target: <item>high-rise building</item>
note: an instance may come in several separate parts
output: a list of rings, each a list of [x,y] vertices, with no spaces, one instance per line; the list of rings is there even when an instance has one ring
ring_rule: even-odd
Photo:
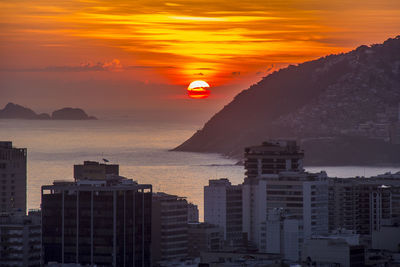
[[[115,266],[151,266],[151,254],[150,250],[151,236],[151,210],[152,186],[137,183],[132,180],[117,176],[111,176],[106,179],[96,180],[78,180],[74,182],[64,181],[56,181],[51,185],[42,186],[42,238],[44,253],[44,263],[55,262],[62,263],[77,263],[82,265]]]
[[[107,176],[112,175],[118,176],[119,174],[119,165],[115,164],[111,164],[101,163],[93,161],[84,161],[84,164],[80,164],[74,165],[74,176],[75,180],[105,180]]]
[[[12,142],[6,141],[0,141],[0,212],[19,211],[26,213],[26,193],[27,185],[26,187],[27,179],[27,150],[24,148],[16,148],[12,146]]]
[[[153,194],[152,203],[152,261],[154,264],[161,261],[168,261],[181,259],[187,257],[188,253],[188,204],[185,198],[160,192]]]
[[[188,256],[193,258],[200,257],[200,252],[217,251],[222,250],[223,244],[223,240],[224,242],[222,231],[220,227],[206,223],[189,223],[188,234]]]
[[[262,226],[266,224],[268,213],[272,210],[279,208],[285,209],[294,218],[299,220],[302,227],[301,240],[310,238],[313,234],[324,234],[328,233],[328,182],[326,173],[318,173],[314,174],[305,172],[281,172],[274,177],[253,179],[248,177],[243,185],[243,232],[247,234],[248,238],[257,248],[262,249],[265,245],[263,236],[261,235],[263,231]]]
[[[264,245],[260,247],[259,251],[261,252],[281,254],[285,260],[298,261],[300,257],[301,244],[299,240],[302,240],[302,224],[300,220],[295,216],[291,216],[287,211],[283,209],[278,208],[269,211],[267,220],[265,226],[265,232],[261,232],[261,236],[264,237],[265,235],[265,240],[263,240]]]
[[[267,177],[271,176],[271,174],[277,174],[282,171],[303,171],[303,162],[304,152],[302,151],[294,140],[272,140],[262,143],[262,145],[249,147],[245,148],[245,163],[246,175],[248,178]]]
[[[400,174],[388,174],[380,176],[367,178],[331,178],[329,181],[329,229],[333,230],[342,228],[355,231],[359,234],[364,235],[371,235],[372,232],[380,230],[381,225],[389,225],[393,223],[400,223],[400,181],[399,183]]]
[[[215,180],[209,180],[209,185],[204,187],[204,222],[219,226],[223,231],[224,239],[228,246],[242,246],[243,242],[242,225],[242,185],[232,185],[227,178]]]
[[[188,222],[195,223],[199,222],[199,213],[198,206],[192,203],[188,203]]]
[[[245,161],[246,177],[243,186],[243,231],[247,236],[248,240],[261,251],[265,251],[272,246],[266,243],[267,237],[266,233],[270,232],[268,228],[268,214],[276,209],[284,209],[298,225],[292,227],[301,229],[299,235],[299,242],[302,243],[304,239],[310,238],[314,234],[324,234],[328,232],[328,183],[326,173],[312,174],[303,171],[303,161],[304,153],[294,140],[270,140],[259,146],[253,146],[245,149]],[[270,228],[273,224],[270,219]],[[297,252],[291,254],[297,256]]]
[[[37,267],[41,266],[41,226],[40,221],[41,217],[34,213],[27,215],[23,212],[12,212],[8,213],[0,213],[0,267],[12,266]]]

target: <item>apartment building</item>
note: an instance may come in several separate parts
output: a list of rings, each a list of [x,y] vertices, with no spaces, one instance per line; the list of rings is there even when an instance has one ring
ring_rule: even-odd
[[[13,147],[12,142],[8,141],[0,141],[0,211],[3,212],[19,211],[26,213],[27,166],[27,152],[26,148],[19,148]]]

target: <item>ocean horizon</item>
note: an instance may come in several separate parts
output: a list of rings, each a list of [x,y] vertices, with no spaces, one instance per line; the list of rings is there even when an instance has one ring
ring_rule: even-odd
[[[201,221],[203,217],[203,187],[208,184],[208,179],[228,178],[232,184],[242,183],[244,178],[244,167],[236,165],[237,160],[214,154],[169,151],[191,136],[194,132],[202,127],[202,122],[178,122],[171,120],[139,120],[134,118],[114,119],[109,118],[93,121],[49,121],[27,120],[0,120],[0,141],[12,141],[14,146],[28,149],[28,160],[27,205],[28,209],[38,209],[40,205],[40,189],[42,185],[50,185],[55,180],[73,180],[73,164],[82,164],[84,160],[97,161],[108,160],[112,163],[120,165],[120,175],[145,184],[153,184],[153,192],[162,192],[187,197],[188,201],[198,205]],[[400,167],[392,166],[305,166],[306,170],[312,172],[326,171],[329,176],[336,177],[372,176],[383,173],[400,171]]]

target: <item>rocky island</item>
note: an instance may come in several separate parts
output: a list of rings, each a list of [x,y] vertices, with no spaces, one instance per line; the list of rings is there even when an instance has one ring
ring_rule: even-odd
[[[71,108],[69,107],[60,109],[53,112],[51,116],[46,113],[37,114],[32,110],[26,107],[16,104],[12,103],[8,103],[4,108],[5,109],[0,109],[0,119],[16,119],[39,120],[96,120],[97,118],[93,116],[88,116],[84,110],[77,108]]]
[[[291,138],[299,140],[307,155],[305,165],[400,165],[400,35],[383,43],[369,46],[363,45],[350,52],[325,57],[297,65],[293,65],[270,74],[254,85],[238,94],[233,101],[216,114],[198,131],[189,139],[174,150],[178,151],[207,152],[219,153],[238,159],[243,157],[244,147],[260,143],[271,138]]]
[[[54,120],[96,120],[97,118],[92,116],[88,116],[84,110],[78,108],[74,108],[66,107],[68,108],[64,108],[54,111],[51,118]]]

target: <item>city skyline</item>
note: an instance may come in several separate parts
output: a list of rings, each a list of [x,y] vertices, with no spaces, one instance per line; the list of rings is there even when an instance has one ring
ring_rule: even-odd
[[[8,210],[0,216],[1,235],[0,252],[7,263],[16,262],[16,257],[27,266],[37,266],[54,262],[62,263],[103,264],[115,266],[170,266],[183,261],[186,265],[195,266],[199,263],[212,264],[218,256],[217,264],[223,257],[229,266],[239,261],[250,266],[256,262],[267,264],[281,263],[320,264],[340,262],[342,266],[375,266],[377,261],[396,262],[396,249],[400,228],[398,224],[400,216],[400,187],[398,181],[400,173],[386,173],[371,177],[358,177],[346,178],[330,177],[323,171],[313,173],[305,171],[302,167],[301,162],[305,153],[293,140],[269,140],[245,149],[245,177],[242,183],[233,186],[228,179],[209,180],[209,185],[204,186],[204,221],[189,218],[191,211],[185,196],[170,195],[163,192],[152,192],[152,184],[142,184],[119,175],[119,165],[89,161],[74,165],[74,181],[64,180],[54,180],[53,185],[41,185],[41,210],[31,211],[26,215],[24,210]],[[240,255],[251,255],[257,251],[250,262],[243,260]],[[18,159],[12,158],[5,166],[17,166]],[[26,262],[27,256],[36,260],[31,263]],[[12,148],[11,143],[2,141],[8,148]],[[23,197],[26,192],[18,192],[17,197]],[[16,254],[12,249],[27,251]],[[322,253],[314,253],[317,246]],[[378,250],[382,258],[375,258]],[[40,231],[39,216],[41,211],[41,226]],[[38,236],[40,232],[43,238],[39,241]]]
[[[242,0],[164,0],[83,0],[53,1],[0,0],[0,266],[50,267],[55,266],[229,267],[240,266],[338,266],[347,267],[400,266],[400,0],[332,0]]]

